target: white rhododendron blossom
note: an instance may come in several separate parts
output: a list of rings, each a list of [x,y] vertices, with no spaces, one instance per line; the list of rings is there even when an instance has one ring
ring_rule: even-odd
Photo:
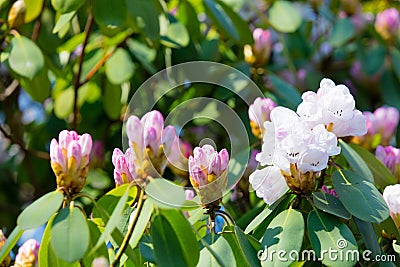
[[[255,157],[261,166],[268,166],[263,169],[257,170],[249,176],[249,180],[258,197],[263,198],[267,204],[272,204],[282,196],[289,188],[296,193],[308,193],[314,190],[315,180],[319,172],[326,168],[330,157],[341,153],[337,138],[352,135],[361,135],[366,133],[366,121],[361,112],[355,109],[355,102],[347,87],[343,85],[335,85],[330,79],[323,79],[320,84],[320,88],[317,93],[307,92],[302,95],[303,101],[297,108],[297,113],[284,107],[275,107],[270,114],[271,121],[264,122],[265,132],[261,152]]]
[[[305,122],[309,123],[311,127],[313,127],[319,124],[323,124],[338,137],[351,136],[360,136],[367,133],[366,120],[362,113],[359,110],[355,109],[355,101],[348,88],[344,85],[337,85],[331,80],[326,78],[321,81],[319,90],[316,93],[311,91],[305,92],[302,96],[303,101],[297,108],[297,112]]]

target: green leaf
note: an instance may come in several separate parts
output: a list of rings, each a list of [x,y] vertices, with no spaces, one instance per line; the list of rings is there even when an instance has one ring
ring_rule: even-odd
[[[203,0],[206,13],[222,33],[233,40],[236,43],[241,45],[253,43],[253,39],[247,23],[236,13],[227,5],[222,1]]]
[[[52,224],[50,243],[56,255],[62,259],[70,263],[76,262],[84,256],[89,246],[90,234],[85,215],[82,212],[78,207],[68,207],[61,210],[54,220]]]
[[[78,10],[85,2],[87,0],[51,0],[52,5],[55,10],[63,14]]]
[[[25,36],[18,35],[11,39],[11,46],[9,58],[8,58],[11,69],[20,75],[27,78],[32,80],[42,69],[44,65],[44,58],[42,53],[38,46],[33,42]]]
[[[376,233],[381,233],[385,232],[389,237],[394,238],[398,240],[400,240],[400,234],[398,229],[390,215],[387,219],[378,225],[376,224],[373,225]]]
[[[40,245],[38,257],[39,266],[70,267],[68,266],[78,267],[80,266],[78,262],[76,262],[72,264],[65,261],[61,258],[56,255],[54,251],[54,250],[50,244],[50,240],[53,221],[58,214],[54,214],[50,219],[45,229]]]
[[[70,22],[73,17],[75,16],[76,12],[77,11],[73,11],[68,13],[62,14],[60,15],[53,29],[52,33],[55,34],[57,33],[64,28],[65,25]]]
[[[127,17],[127,7],[126,2],[128,1],[122,0],[115,0],[111,1],[107,0],[97,0],[93,2],[93,15],[95,20],[97,24],[106,28],[113,30],[122,26],[123,26],[126,21]]]
[[[333,172],[332,181],[337,194],[338,194],[339,198],[345,207],[351,214],[364,221],[379,223],[385,220],[389,215],[389,211],[385,202],[381,194],[372,183],[364,179],[364,178],[353,172],[348,170],[341,170]]]
[[[62,203],[64,198],[63,194],[59,191],[54,191],[46,194],[38,199],[30,205],[24,209],[17,219],[17,223],[20,228],[24,230],[35,228],[40,226],[47,222],[53,214],[57,212],[60,207]]]
[[[260,264],[256,252],[250,243],[246,235],[241,228],[235,225],[234,228],[235,233],[238,241],[238,243],[241,249],[248,262],[252,267],[261,265]]]
[[[342,154],[343,154],[347,161],[354,171],[370,182],[374,182],[374,177],[371,171],[366,163],[363,159],[357,152],[353,150],[353,148],[342,140],[339,140],[340,145]]]
[[[26,22],[24,23],[28,23],[32,21],[38,17],[41,11],[43,5],[43,1],[45,0],[24,0],[26,8],[26,12],[24,21]]]
[[[329,39],[329,43],[330,42],[332,46],[336,48],[341,47],[347,43],[354,35],[355,34],[355,30],[353,24],[349,18],[345,18],[343,19],[338,19],[338,20],[335,24],[333,31]]]
[[[362,69],[367,76],[370,76],[378,72],[381,68],[383,66],[386,55],[386,51],[385,48],[379,45],[376,45],[376,46],[369,49],[363,53],[360,59],[360,61]]]
[[[189,44],[190,40],[190,37],[188,32],[185,26],[171,16],[170,17],[172,18],[169,25],[167,26],[167,30],[165,35],[161,36],[161,38],[160,43],[161,43],[166,46],[173,48],[180,48],[185,47]]]
[[[267,207],[256,216],[249,224],[246,228],[245,231],[246,234],[251,232],[263,222],[275,209],[278,206],[281,201],[281,199],[275,202],[271,205]]]
[[[230,246],[235,258],[235,260],[238,264],[240,262],[242,267],[249,267],[251,266],[248,261],[246,257],[244,252],[240,246],[233,226],[225,226],[222,233],[222,237],[226,239]],[[253,265],[256,266],[260,266],[259,263],[257,256],[256,259],[255,263],[259,265]]]
[[[113,210],[111,215],[105,227],[103,232],[92,250],[93,251],[97,250],[105,241],[117,226],[123,213],[124,212],[126,203],[127,203],[129,194],[130,188],[124,187],[125,191],[123,195],[119,199]]]
[[[74,99],[74,95],[75,95],[73,87],[70,87],[66,89],[55,98],[54,111],[56,116],[59,118],[63,119],[68,117],[73,111]]]
[[[103,217],[106,216],[108,221],[110,215],[111,215],[120,201],[121,197],[124,196],[130,185],[128,184],[124,184],[120,186],[113,189],[108,192],[98,200],[97,204],[94,208],[92,214],[92,219],[96,224],[100,226],[105,226],[106,222]],[[128,196],[125,207],[132,204],[137,194],[137,187],[130,187],[129,190]]]
[[[131,0],[126,2],[128,11],[130,15],[133,19],[135,24],[150,40],[154,41],[158,41],[160,37],[159,15],[158,6],[157,8],[158,3],[154,0]]]
[[[155,60],[156,56],[156,50],[150,48],[144,44],[136,40],[131,38],[132,39],[128,39],[126,43],[130,51],[135,57],[143,66],[146,70],[152,74],[155,74],[157,70],[155,66],[151,63]]]
[[[200,255],[198,266],[207,266],[211,267],[218,266],[224,266],[228,267],[233,266],[238,266],[235,260],[235,258],[231,248],[227,240],[223,237],[219,237],[216,241],[209,245],[203,241],[202,242],[205,247],[201,250]]]
[[[22,235],[23,234],[23,230],[17,225],[8,237],[0,251],[0,264],[10,253],[10,252],[17,242]]]
[[[351,218],[351,214],[347,211],[341,202],[338,198],[332,195],[322,192],[315,192],[311,195],[313,196],[313,201],[316,207],[321,210],[326,212],[337,216],[347,220]]]
[[[150,220],[153,209],[153,205],[151,201],[145,200],[143,204],[143,206],[138,218],[137,222],[133,231],[131,238],[129,242],[131,246],[131,247],[135,248],[139,242],[139,241],[148,225],[149,220]]]
[[[380,87],[384,89],[384,93],[380,95],[383,97],[384,104],[395,107],[399,109],[400,109],[400,91],[397,89],[400,88],[400,84],[399,79],[395,76],[393,72],[389,70],[386,70],[383,74],[380,80]]]
[[[105,84],[103,102],[105,112],[109,118],[115,120],[119,118],[120,118],[121,114],[122,105],[121,100],[122,91],[120,86],[112,84],[108,82]]]
[[[358,219],[359,218],[354,218],[354,221],[361,235],[365,245],[367,249],[371,251],[375,257],[375,255],[380,255],[381,253],[381,249],[379,243],[377,239],[377,236],[374,230],[372,223],[363,221]]]
[[[278,31],[286,33],[291,33],[296,31],[300,27],[302,20],[301,15],[298,9],[291,2],[287,1],[275,1],[269,11],[269,21],[272,26]]]
[[[38,75],[36,76],[31,80],[30,80],[26,78],[22,78],[19,80],[20,84],[33,100],[40,102],[42,102],[47,99],[50,95],[50,87],[51,87],[49,78],[48,77],[48,71],[46,67],[42,68]]]
[[[394,47],[390,50],[390,54],[393,71],[394,71],[398,79],[400,80],[400,51]]]
[[[287,106],[288,108],[295,109],[302,102],[300,94],[297,89],[274,74],[270,73],[268,77],[269,77],[274,88],[274,91],[281,101],[281,104]]]
[[[146,192],[149,197],[154,204],[155,205],[161,208],[178,208],[184,205],[186,200],[184,190],[182,187],[175,184],[163,178],[158,178],[150,181],[150,182],[146,187]]]
[[[105,243],[102,244],[93,254],[91,253],[90,252],[94,246],[101,235],[101,233],[99,229],[96,224],[89,220],[87,222],[89,227],[90,235],[89,249],[88,251],[84,257],[84,266],[91,266],[92,261],[96,258],[102,256],[108,258],[108,253],[107,248]]]
[[[272,220],[267,229],[262,240],[261,244],[261,248],[266,252],[265,248],[268,248],[268,250],[281,251],[285,251],[287,256],[292,251],[300,251],[303,239],[304,233],[304,222],[303,217],[301,213],[291,208],[282,212]],[[293,260],[287,257],[287,261],[281,261],[276,257],[267,257],[265,261],[261,261],[261,266],[288,266]]]
[[[189,1],[185,0],[180,2],[178,6],[177,15],[178,20],[184,24],[190,33],[190,35],[191,39],[198,42],[201,39],[200,24],[197,18],[197,14],[195,10]]]
[[[399,254],[400,254],[400,245],[397,244],[397,240],[393,240],[393,244],[392,242],[393,248],[395,251],[396,252]]]
[[[151,229],[151,235],[153,240],[154,252],[155,257],[157,265],[162,267],[167,266],[187,266],[187,263],[183,253],[183,248],[181,244],[178,239],[177,234],[174,230],[171,225],[164,216],[158,215],[154,218]]]
[[[350,251],[357,251],[357,243],[352,233],[349,228],[336,217],[316,210],[310,212],[307,220],[308,230],[312,247],[315,252],[317,257],[320,258],[322,251],[327,252],[327,251],[334,250],[338,251],[337,255],[350,255],[354,256]],[[322,263],[328,266],[354,266],[356,262],[356,259],[350,257],[341,259],[339,257],[335,260],[330,258],[327,253],[325,253],[323,258]]]
[[[199,255],[200,251],[196,237],[192,229],[192,227],[188,221],[184,216],[181,211],[174,209],[160,209],[160,214],[166,219],[173,229],[182,248],[182,254],[185,258],[186,266],[196,266],[199,259]]]
[[[107,77],[111,83],[116,84],[121,84],[121,83],[129,80],[133,75],[135,70],[135,66],[129,54],[126,50],[122,48],[118,48],[108,60],[107,60],[105,65]]]
[[[388,185],[396,184],[397,182],[396,178],[393,175],[383,164],[380,160],[379,160],[371,153],[364,148],[358,145],[354,144],[350,144],[351,148],[358,153],[358,154],[367,164],[373,175],[374,179],[376,185],[381,188],[385,188]]]

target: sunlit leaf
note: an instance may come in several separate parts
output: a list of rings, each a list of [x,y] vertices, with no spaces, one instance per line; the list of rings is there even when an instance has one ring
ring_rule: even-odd
[[[125,81],[129,80],[133,75],[135,70],[135,66],[129,54],[126,50],[122,48],[118,48],[113,54],[107,61],[105,65],[107,77],[111,83],[116,84],[120,84]]]
[[[0,251],[0,262],[4,262],[3,261],[10,253],[10,252],[17,242],[23,233],[23,230],[17,225],[8,237]]]
[[[53,191],[55,192],[50,192],[41,197],[24,209],[17,219],[17,223],[20,228],[24,230],[35,228],[40,226],[46,223],[51,217],[60,207],[62,203],[64,198],[63,194],[59,191]]]
[[[38,17],[41,11],[43,5],[43,1],[45,0],[24,0],[26,6],[25,23],[28,23],[32,21]]]
[[[176,185],[169,181],[165,179],[160,178],[149,181],[151,182],[146,186],[146,192],[149,197],[153,203],[157,206],[161,208],[178,208],[183,206],[186,200],[184,190],[181,186]]]
[[[85,2],[87,0],[51,0],[52,5],[55,10],[63,14],[78,10]]]
[[[348,41],[352,38],[355,33],[355,30],[353,24],[349,18],[343,18],[345,19],[340,19],[336,21],[333,31],[329,39],[329,42],[335,47],[340,47],[344,45]]]
[[[149,220],[150,220],[153,209],[153,203],[150,201],[145,200],[143,204],[143,207],[139,215],[138,220],[133,231],[131,238],[129,242],[132,247],[136,247],[141,237],[145,230],[148,225]]]
[[[281,32],[289,33],[294,32],[298,29],[301,24],[302,20],[301,15],[299,11],[293,3],[286,1],[275,1],[269,11],[269,21],[273,27],[277,30]]]
[[[317,208],[326,212],[337,216],[348,220],[349,219],[351,218],[351,214],[347,211],[341,202],[338,198],[332,195],[322,192],[315,192],[312,194],[314,203]]]

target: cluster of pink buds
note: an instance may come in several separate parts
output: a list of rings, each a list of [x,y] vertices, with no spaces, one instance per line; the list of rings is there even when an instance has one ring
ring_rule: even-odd
[[[250,64],[257,66],[261,66],[268,62],[271,52],[272,43],[271,38],[271,32],[268,30],[264,30],[260,28],[256,28],[253,32],[254,43],[252,46],[248,45],[244,45],[244,53],[245,61]]]
[[[335,189],[330,189],[325,185],[324,184],[321,188],[322,191],[328,194],[332,195],[336,197],[338,197],[336,192]]]
[[[51,140],[50,149],[51,166],[57,178],[57,187],[63,190],[64,193],[71,194],[80,192],[85,183],[89,168],[89,157],[92,147],[92,137],[88,134],[79,135],[74,131],[70,131],[64,130],[59,133],[59,137],[58,141],[55,139]]]
[[[384,40],[391,40],[398,36],[400,28],[400,16],[399,11],[395,8],[390,8],[381,12],[376,16],[375,27],[376,30],[381,36]]]
[[[135,116],[129,117],[126,124],[126,130],[129,141],[130,148],[127,150],[125,155],[119,150],[114,150],[113,159],[113,163],[115,167],[114,176],[117,185],[123,183],[130,182],[134,179],[140,183],[145,183],[149,176],[154,178],[161,177],[167,165],[167,158],[171,153],[172,148],[176,138],[177,138],[175,128],[171,126],[164,127],[164,119],[162,115],[159,111],[154,110],[145,114],[141,119]]]
[[[31,267],[39,266],[38,265],[38,261],[39,243],[34,239],[29,239],[19,248],[18,253],[16,256],[14,266]]]
[[[263,98],[259,97],[255,99],[254,103],[249,106],[248,115],[250,120],[250,124],[252,132],[257,138],[261,138],[261,140],[265,132],[265,128],[263,126],[264,122],[269,121],[270,121],[270,114],[273,108],[275,108],[277,105],[274,101],[269,98]]]
[[[377,145],[388,146],[391,140],[394,135],[399,122],[399,112],[396,108],[392,107],[381,107],[372,112],[362,112],[366,119],[367,131],[366,135],[353,138],[352,142],[356,143],[361,145],[367,149],[374,149]]]
[[[378,146],[376,149],[375,154],[378,159],[393,173],[396,178],[400,181],[400,149],[390,146],[382,147],[384,146]]]
[[[200,198],[201,204],[206,205],[214,203],[219,204],[227,184],[227,171],[229,160],[229,155],[226,149],[222,149],[219,153],[210,145],[205,145],[202,147],[196,147],[193,152],[193,156],[189,156],[189,166],[190,180]]]

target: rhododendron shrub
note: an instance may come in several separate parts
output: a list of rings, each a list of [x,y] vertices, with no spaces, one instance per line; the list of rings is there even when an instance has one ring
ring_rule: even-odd
[[[90,1],[68,0],[2,0],[0,6],[0,266],[30,267],[35,266],[75,267],[194,266],[400,266],[400,133],[399,129],[400,89],[400,17],[398,1],[320,0],[306,1],[142,0]]]

